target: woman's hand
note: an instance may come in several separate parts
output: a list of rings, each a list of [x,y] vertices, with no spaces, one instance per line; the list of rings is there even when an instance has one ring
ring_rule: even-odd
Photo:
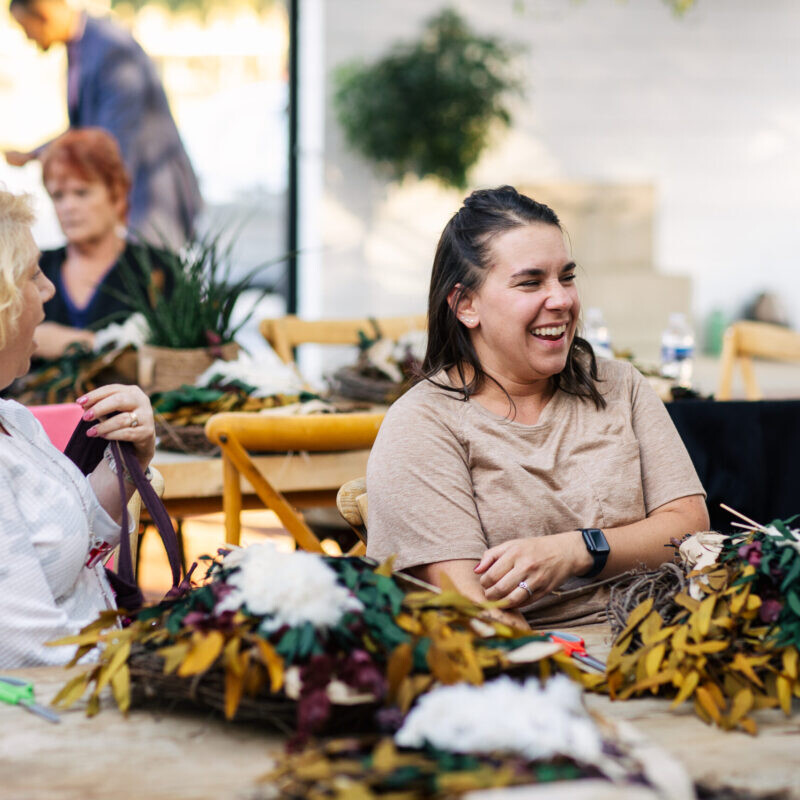
[[[474,571],[478,574],[487,599],[492,601],[505,600],[509,608],[526,605],[552,591],[565,582],[568,578],[585,573],[592,567],[592,559],[578,530],[552,535],[510,540],[487,550]],[[526,583],[530,592],[519,585],[522,580]]]
[[[152,408],[148,397],[138,386],[130,385],[111,384],[97,388],[77,400],[84,410],[83,418],[85,421],[98,420],[97,424],[87,430],[87,436],[99,436],[109,440],[130,442],[134,445],[137,459],[145,470],[154,454],[155,448],[155,432]]]

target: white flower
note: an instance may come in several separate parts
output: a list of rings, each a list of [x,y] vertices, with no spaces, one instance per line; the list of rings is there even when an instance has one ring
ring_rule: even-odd
[[[679,548],[679,555],[686,571],[698,570],[715,563],[722,549],[723,543],[727,536],[714,532],[700,532],[690,536],[683,541]],[[704,595],[700,587],[701,584],[708,584],[707,576],[703,575],[689,579],[689,595],[695,599],[701,600]]]
[[[239,570],[228,576],[227,583],[235,588],[215,607],[218,613],[230,610],[237,611],[244,605],[253,615],[268,615],[272,618],[261,624],[267,630],[276,630],[284,625],[295,627],[309,622],[318,628],[335,626],[346,612],[363,610],[362,604],[343,586],[338,583],[336,575],[319,556],[299,551],[285,553],[279,552],[271,543],[261,543],[233,551],[224,558],[223,567],[238,566]]]
[[[602,737],[583,704],[579,687],[564,676],[555,676],[543,688],[537,679],[529,679],[522,685],[505,676],[479,687],[463,684],[438,688],[421,697],[395,736],[398,746],[419,747],[427,743],[444,750],[463,753],[485,753],[500,752],[520,754],[530,760],[549,759],[558,755],[568,756],[585,763],[594,763],[602,757]]]

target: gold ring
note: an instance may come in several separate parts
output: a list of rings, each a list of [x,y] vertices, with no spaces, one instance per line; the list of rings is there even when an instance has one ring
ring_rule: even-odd
[[[135,411],[129,412],[130,416],[129,427],[135,428],[140,424],[137,416]]]

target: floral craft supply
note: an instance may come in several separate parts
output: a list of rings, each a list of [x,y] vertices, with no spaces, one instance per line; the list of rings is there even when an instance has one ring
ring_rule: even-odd
[[[558,675],[543,685],[535,678],[519,683],[505,676],[478,687],[467,684],[460,684],[438,688],[423,696],[410,712],[394,738],[398,746],[420,748],[426,745],[456,753],[492,754],[497,752],[518,754],[531,761],[552,759],[561,756],[590,764],[599,760],[602,750],[602,739],[599,731],[583,705],[580,688],[566,677]]]
[[[450,589],[440,593],[424,590],[407,592],[401,576],[392,574],[389,562],[377,568],[368,559],[327,557],[300,552],[280,554],[265,545],[255,545],[245,550],[223,551],[211,560],[205,582],[135,614],[125,629],[116,628],[116,614],[104,615],[77,635],[58,642],[79,645],[76,660],[100,645],[99,662],[67,684],[57,698],[59,704],[70,705],[91,688],[89,713],[97,712],[101,690],[110,683],[118,706],[124,710],[141,695],[157,696],[162,703],[184,697],[221,709],[229,719],[250,717],[270,723],[277,716],[304,737],[336,722],[339,705],[362,704],[369,712],[368,729],[397,725],[417,697],[437,681],[446,685],[462,681],[480,685],[487,675],[511,669],[547,677],[556,669],[580,679],[584,674],[563,653],[553,651],[545,637],[512,628],[485,617],[487,610]],[[515,664],[513,651],[533,642],[548,643],[548,649],[530,656],[529,663]],[[268,706],[268,712],[259,713],[260,704]]]
[[[689,572],[687,587],[699,595],[699,599],[684,589],[676,589],[669,602],[656,609],[652,595],[633,609],[613,645],[607,661],[607,689],[614,700],[648,693],[673,696],[673,708],[692,698],[696,713],[705,721],[727,729],[739,728],[754,735],[758,730],[752,711],[779,706],[787,716],[792,712],[792,696],[800,697],[800,681],[798,677],[798,646],[800,642],[800,605],[797,582],[800,571],[800,531],[791,528],[788,521],[775,521],[767,528],[748,521],[748,531],[701,542],[697,534],[679,545],[687,564],[701,565],[694,554],[708,561],[708,552],[718,550],[715,560]]]
[[[504,676],[481,686],[463,684],[436,688],[422,696],[394,737],[353,737],[333,739],[278,757],[277,765],[260,780],[252,800],[280,797],[299,800],[312,797],[421,798],[444,800],[477,790],[589,779],[654,788],[654,795],[669,800],[694,797],[690,781],[682,767],[624,723],[614,723],[586,711],[578,686],[559,674],[542,685],[535,678],[519,684]]]
[[[329,628],[338,624],[346,613],[364,611],[363,605],[348,589],[337,581],[336,573],[319,558],[302,551],[287,553],[279,551],[269,542],[233,550],[224,557],[222,564],[224,569],[234,569],[226,584],[233,589],[217,603],[215,612],[240,611],[265,618],[258,630],[269,634],[284,626],[295,627],[309,624],[316,628]]]

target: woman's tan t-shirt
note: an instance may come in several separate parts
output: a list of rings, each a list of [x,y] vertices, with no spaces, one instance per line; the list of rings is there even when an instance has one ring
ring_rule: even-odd
[[[680,497],[705,494],[687,452],[661,400],[638,371],[628,363],[599,359],[600,389],[608,405],[599,411],[592,402],[557,391],[543,410],[537,425],[525,425],[497,417],[479,404],[423,380],[392,405],[381,428],[368,463],[367,484],[369,500],[368,555],[381,560],[395,554],[395,569],[455,559],[480,559],[486,549],[515,538],[546,535],[590,527],[613,528],[644,519],[652,510]],[[562,596],[551,595],[523,610],[534,624],[583,623],[601,618],[607,599],[606,587],[590,588],[586,579],[573,578],[561,587]]]

